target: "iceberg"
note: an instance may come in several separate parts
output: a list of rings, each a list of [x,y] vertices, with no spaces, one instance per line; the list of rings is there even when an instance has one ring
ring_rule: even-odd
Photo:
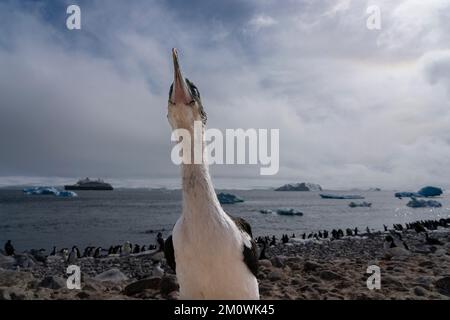
[[[301,182],[303,183],[287,184],[275,189],[275,191],[322,191],[321,185],[310,183]]]
[[[433,200],[417,200],[416,198],[412,197],[412,198],[407,204],[408,207],[415,208],[438,208],[442,207],[442,204],[440,202]]]
[[[282,208],[280,209],[279,209],[275,212],[279,215],[297,216],[303,216],[303,213],[295,209],[291,208]]]
[[[396,192],[395,195],[395,197],[399,198],[408,197],[422,197],[422,195],[418,193],[414,192]]]
[[[367,202],[363,201],[365,202],[358,203],[354,202],[350,202],[349,205],[349,207],[353,208],[358,207],[371,207],[372,205],[372,203]]]
[[[220,193],[218,194],[217,195],[218,199],[221,204],[233,204],[241,202],[244,202],[244,200],[240,198],[235,195],[228,193]]]
[[[23,189],[23,192],[28,195],[51,195],[59,197],[77,197],[77,195],[75,192],[67,191],[61,191],[54,187],[44,187],[40,186],[42,187],[35,187],[27,188]]]
[[[57,195],[59,197],[76,197],[78,196],[75,192],[69,191],[59,191]]]
[[[23,189],[23,192],[29,195],[57,195],[59,191],[56,188],[52,187],[33,187],[31,188],[27,188]]]
[[[425,197],[431,197],[438,196],[442,195],[443,191],[441,188],[431,186],[427,186],[422,188],[417,193]]]

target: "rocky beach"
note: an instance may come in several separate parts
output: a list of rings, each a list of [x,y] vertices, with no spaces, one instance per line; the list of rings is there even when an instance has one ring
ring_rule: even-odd
[[[346,236],[339,239],[312,239],[290,238],[286,244],[279,241],[265,250],[265,259],[261,260],[258,274],[261,298],[268,299],[450,299],[450,229],[441,227],[428,232],[429,236],[437,243],[430,244],[424,233],[413,230],[396,231],[407,246],[408,250],[393,250],[385,247],[386,237],[394,231],[374,232],[357,236]],[[61,256],[42,256],[36,251],[25,252],[12,256],[0,255],[0,299],[92,299],[178,299],[178,286],[175,274],[166,264],[163,253],[155,250],[136,254],[124,255],[111,255],[99,258],[87,257],[78,259],[74,264],[81,268],[81,289],[67,289],[67,276],[66,271],[68,264]],[[380,269],[381,289],[369,290],[366,283],[371,274],[366,272],[370,265],[377,265]]]

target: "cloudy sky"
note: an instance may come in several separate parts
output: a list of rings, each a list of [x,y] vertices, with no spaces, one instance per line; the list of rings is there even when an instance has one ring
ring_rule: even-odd
[[[280,172],[274,177],[260,177],[258,166],[214,165],[211,170],[218,182],[238,178],[234,183],[242,187],[275,184],[292,181],[312,181],[329,188],[375,187],[416,189],[425,183],[450,187],[450,0],[381,0],[377,1],[325,0],[243,0],[211,1],[207,0],[143,1],[4,1],[0,2],[0,184],[61,178],[102,177],[116,181],[138,181],[150,185],[165,179],[177,179],[180,170],[170,160],[171,143],[169,126],[166,118],[168,90],[172,80],[171,47],[178,47],[185,75],[199,87],[208,116],[208,126],[216,128],[280,128]],[[73,2],[81,6],[82,30],[69,31],[65,26],[67,6]],[[368,30],[366,8],[376,4],[381,10],[381,30]]]

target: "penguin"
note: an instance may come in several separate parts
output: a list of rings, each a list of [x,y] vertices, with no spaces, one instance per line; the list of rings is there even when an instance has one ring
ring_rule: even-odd
[[[121,254],[127,256],[125,255],[130,255],[132,251],[132,247],[130,242],[128,241],[126,241],[122,247],[121,250]]]
[[[155,261],[153,265],[152,276],[157,277],[163,278],[161,277],[163,277],[165,273],[163,269],[161,267],[161,263],[159,261]]]
[[[8,240],[5,244],[4,246],[4,250],[7,256],[13,256],[15,253],[15,249],[12,244],[11,241],[12,240]]]
[[[70,264],[75,264],[78,258],[77,252],[76,249],[77,249],[76,246],[73,246],[71,251],[69,255],[68,256],[67,262]]]
[[[262,249],[259,256],[259,260],[267,259],[266,254],[265,256],[266,247],[266,243],[264,240],[262,243]]]
[[[97,247],[94,253],[94,258],[99,258],[101,257],[101,253],[102,247],[98,247],[98,249]]]

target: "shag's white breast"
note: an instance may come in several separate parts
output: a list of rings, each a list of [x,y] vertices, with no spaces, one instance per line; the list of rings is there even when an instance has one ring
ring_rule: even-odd
[[[259,299],[258,283],[256,278],[247,267],[243,260],[243,243],[249,241],[228,216],[224,213],[213,218],[196,220],[194,224],[192,221],[186,221],[184,215],[179,218],[173,230],[173,240],[176,264],[176,272],[180,288],[180,299]]]

